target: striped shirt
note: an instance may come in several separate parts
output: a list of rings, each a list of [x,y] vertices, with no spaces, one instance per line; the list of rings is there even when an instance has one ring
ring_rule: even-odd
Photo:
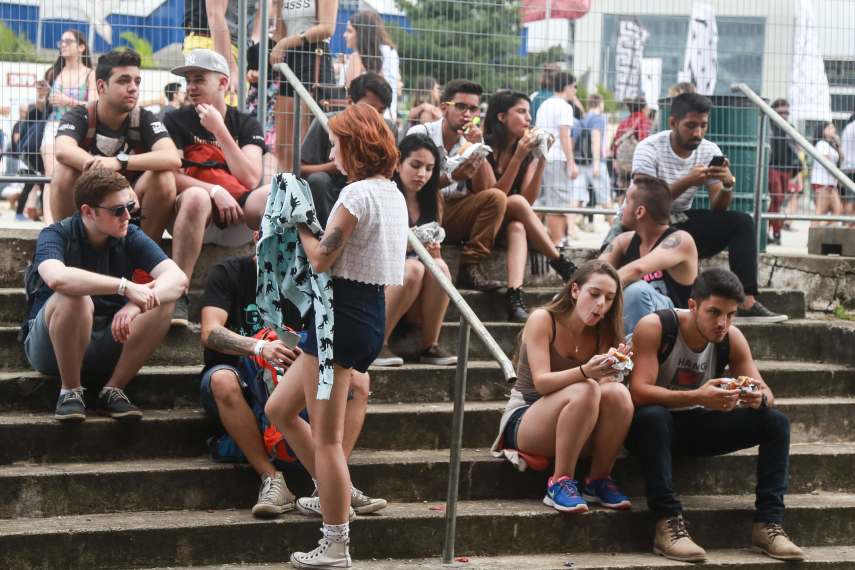
[[[651,136],[638,143],[633,156],[633,176],[640,174],[658,177],[670,185],[688,175],[691,170],[698,164],[707,166],[713,157],[723,154],[717,145],[706,139],[702,140],[698,148],[693,151],[689,157],[684,159],[676,155],[671,147],[670,138],[671,131],[667,130]],[[695,186],[688,189],[672,201],[672,212],[682,212],[691,209],[693,199],[700,187]],[[718,184],[719,180],[709,179],[707,186]]]

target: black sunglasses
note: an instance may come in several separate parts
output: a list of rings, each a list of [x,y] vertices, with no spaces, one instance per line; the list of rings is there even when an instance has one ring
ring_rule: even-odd
[[[453,105],[458,112],[463,113],[468,110],[473,115],[479,115],[481,111],[480,107],[476,106],[469,106],[464,103],[460,102],[444,102],[448,105]]]
[[[133,211],[136,205],[135,201],[132,201],[125,205],[117,206],[113,208],[100,206],[89,206],[93,208],[104,209],[113,212],[116,218],[121,217],[124,213],[126,209],[129,213]]]

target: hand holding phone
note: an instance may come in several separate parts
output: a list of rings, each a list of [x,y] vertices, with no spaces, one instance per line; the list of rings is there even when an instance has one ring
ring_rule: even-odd
[[[717,155],[710,160],[709,167],[720,167],[724,165],[727,157],[724,155]]]

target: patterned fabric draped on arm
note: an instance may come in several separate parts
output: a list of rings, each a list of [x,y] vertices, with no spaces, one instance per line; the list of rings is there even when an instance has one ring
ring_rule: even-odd
[[[319,377],[317,400],[329,399],[334,376],[333,353],[333,340],[334,318],[332,306],[333,298],[332,284],[329,271],[319,274],[314,271],[300,241],[297,225],[304,222],[319,239],[324,232],[317,221],[310,190],[305,181],[297,178],[292,174],[282,174],[274,176],[260,229],[260,234],[257,246],[258,266],[257,304],[260,315],[271,328],[281,335],[283,328],[280,295],[294,303],[304,317],[310,309],[314,310],[318,343]]]

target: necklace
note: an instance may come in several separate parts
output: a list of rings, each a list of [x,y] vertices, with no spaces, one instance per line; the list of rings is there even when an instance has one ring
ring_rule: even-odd
[[[570,327],[570,318],[569,316],[565,325],[568,330],[568,332],[571,336],[572,341],[575,346],[575,355],[578,356],[579,347],[581,342],[577,343],[575,338]],[[582,334],[584,336],[584,328]],[[584,337],[582,336],[582,337],[584,341]]]

